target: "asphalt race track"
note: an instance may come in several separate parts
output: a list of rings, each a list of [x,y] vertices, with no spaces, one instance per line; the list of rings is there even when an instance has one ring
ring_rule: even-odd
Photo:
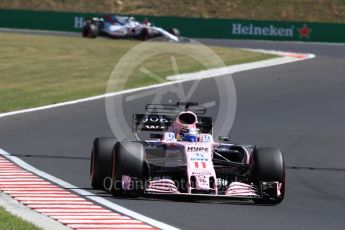
[[[258,206],[251,203],[215,200],[196,202],[185,200],[166,200],[145,198],[137,199],[115,199],[99,190],[93,192],[125,207],[171,225],[185,229],[334,229],[345,229],[345,45],[337,45],[219,40],[202,40],[208,44],[213,44],[238,47],[257,48],[313,53],[317,55],[314,59],[272,67],[238,73],[233,76],[237,92],[237,112],[234,124],[230,134],[236,142],[252,143],[261,146],[278,146],[283,152],[287,166],[287,192],[284,202],[277,206]],[[0,147],[38,168],[84,189],[91,189],[89,183],[89,158],[92,141],[95,136],[112,136],[105,114],[104,98],[84,103],[7,117],[0,118]],[[192,99],[204,103],[219,96],[212,80],[203,80]],[[125,103],[125,112],[129,118],[132,112],[143,112],[143,105],[150,102],[153,97],[143,97]],[[216,105],[209,109],[216,111],[218,104],[216,99]],[[184,83],[187,90],[191,83]],[[163,100],[168,100],[170,95],[166,95]]]

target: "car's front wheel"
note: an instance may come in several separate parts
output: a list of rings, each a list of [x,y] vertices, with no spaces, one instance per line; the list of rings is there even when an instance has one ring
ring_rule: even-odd
[[[112,154],[112,177],[113,185],[111,189],[111,193],[115,196],[121,195],[123,194],[131,196],[139,196],[143,189],[145,185],[144,172],[145,168],[144,153],[144,148],[143,144],[139,142],[129,141],[122,141],[117,143],[114,147]]]
[[[285,176],[285,165],[283,156],[280,150],[276,148],[257,148],[253,153],[254,165],[254,173],[253,178],[259,188],[261,192],[262,197],[259,199],[254,199],[254,203],[269,204],[278,204],[282,202],[284,198],[285,194],[286,179]]]
[[[139,38],[144,41],[148,40],[150,37],[149,30],[147,28],[143,28],[140,33]]]
[[[170,34],[175,35],[177,37],[181,36],[180,35],[180,33],[178,29],[176,28],[171,28],[167,30]]]

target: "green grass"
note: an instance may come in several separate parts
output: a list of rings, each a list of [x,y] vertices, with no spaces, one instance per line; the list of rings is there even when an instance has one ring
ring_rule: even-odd
[[[21,219],[12,215],[0,207],[0,229],[7,230],[37,230],[40,228],[38,228],[32,224]]]
[[[105,39],[86,39],[75,37],[52,36],[8,34],[2,33],[0,39],[0,113],[10,111],[55,103],[97,95],[105,93],[107,81],[114,66],[126,52],[140,42],[134,41],[115,40]],[[144,67],[162,77],[175,74],[171,66],[170,54],[161,54],[152,57],[144,62],[133,71],[125,88],[130,88],[158,83],[153,79],[147,76],[137,69]],[[262,60],[273,57],[270,55],[236,49],[217,47],[211,47],[223,60],[226,65]],[[181,73],[190,72],[205,69],[200,63],[183,55],[176,55],[176,61]],[[174,49],[185,49],[192,45],[186,44],[156,43],[160,46],[168,46]]]

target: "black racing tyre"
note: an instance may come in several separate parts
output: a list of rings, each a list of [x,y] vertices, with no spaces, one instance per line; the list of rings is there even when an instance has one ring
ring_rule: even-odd
[[[98,35],[98,29],[97,25],[91,23],[87,23],[87,24],[83,26],[82,31],[82,36],[88,38],[96,38]]]
[[[168,32],[178,37],[180,36],[180,33],[178,29],[176,28],[171,28],[167,30]]]
[[[105,182],[105,178],[107,178],[111,179],[111,170],[112,164],[111,160],[112,156],[112,151],[116,141],[114,138],[107,138],[105,137],[101,138],[99,137],[94,140],[93,147],[91,155],[90,176],[91,182],[91,186],[95,189],[105,189],[104,182]]]
[[[140,33],[140,39],[144,41],[148,40],[150,37],[150,36],[149,32],[147,28],[143,28]]]
[[[278,181],[281,185],[281,196],[277,197],[264,197],[261,199],[254,199],[254,203],[269,204],[276,204],[280,203],[284,199],[286,182],[285,177],[285,165],[283,156],[280,150],[276,148],[257,148],[253,153],[253,157],[255,166],[254,171],[254,180],[259,187],[260,182],[273,182]]]
[[[114,196],[124,195],[123,194],[130,196],[135,197],[139,196],[142,191],[144,185],[145,163],[144,159],[145,153],[144,147],[142,143],[138,142],[130,141],[122,141],[115,144],[112,154],[112,178],[113,184],[111,192]],[[130,190],[123,191],[122,187],[122,176],[129,176],[131,179],[131,186]]]

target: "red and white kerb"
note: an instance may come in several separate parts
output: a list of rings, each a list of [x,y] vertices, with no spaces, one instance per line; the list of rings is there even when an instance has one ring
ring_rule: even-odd
[[[109,229],[157,229],[143,222],[113,211],[109,210],[91,202],[90,201],[39,177],[32,173],[21,168],[5,158],[0,156],[0,192],[4,192],[19,202],[37,212],[45,215],[63,224],[72,229],[100,229],[104,230]]]

